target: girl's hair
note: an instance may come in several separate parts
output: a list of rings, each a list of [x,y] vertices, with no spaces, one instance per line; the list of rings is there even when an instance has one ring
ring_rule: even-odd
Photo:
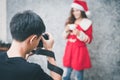
[[[65,24],[65,25],[69,24],[73,24],[75,21],[76,20],[73,14],[73,8],[71,8],[70,15],[67,20]],[[87,17],[84,11],[81,11],[81,17],[83,18],[87,18]]]

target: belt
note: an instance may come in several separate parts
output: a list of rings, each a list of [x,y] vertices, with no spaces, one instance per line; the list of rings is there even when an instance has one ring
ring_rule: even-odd
[[[76,39],[68,39],[69,42],[74,42],[72,43],[76,42]]]

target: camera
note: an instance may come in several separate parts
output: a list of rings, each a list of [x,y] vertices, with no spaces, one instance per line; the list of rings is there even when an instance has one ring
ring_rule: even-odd
[[[36,46],[42,48],[43,46],[43,44],[42,40],[40,40],[38,46]],[[48,40],[49,38],[48,34],[43,34],[42,37],[43,35],[44,39]]]
[[[76,25],[74,24],[70,24],[69,27],[70,30],[74,30]]]

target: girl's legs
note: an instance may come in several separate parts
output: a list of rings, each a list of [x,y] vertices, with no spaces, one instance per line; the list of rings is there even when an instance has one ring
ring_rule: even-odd
[[[73,70],[71,77],[72,80],[83,80],[83,73],[84,71],[83,70],[79,71]]]
[[[66,68],[64,69],[63,80],[72,80],[70,78],[72,70],[72,68]]]

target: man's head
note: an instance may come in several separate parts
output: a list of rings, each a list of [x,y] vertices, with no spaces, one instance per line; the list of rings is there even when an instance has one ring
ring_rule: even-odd
[[[41,18],[40,17],[40,16],[33,12],[29,10],[30,11],[25,11],[22,13],[17,13],[12,19],[10,23],[10,29],[12,37],[14,40],[21,42],[25,40],[30,36],[33,35],[37,35],[39,37],[44,31],[45,33],[45,26]]]

